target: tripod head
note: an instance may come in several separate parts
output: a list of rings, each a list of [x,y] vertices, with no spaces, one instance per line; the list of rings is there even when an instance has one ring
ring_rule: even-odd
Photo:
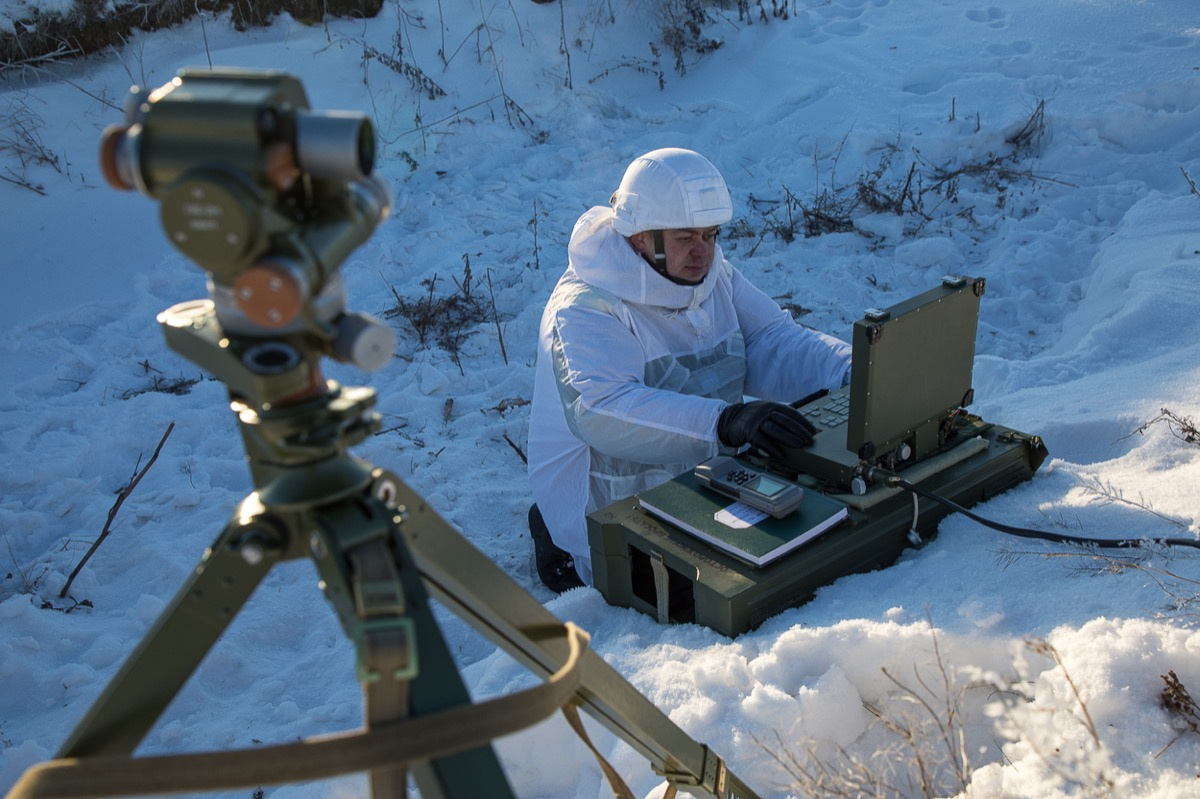
[[[235,393],[258,405],[288,403],[324,390],[317,361],[324,355],[373,371],[386,365],[395,347],[391,330],[367,316],[348,312],[340,265],[390,213],[390,191],[374,174],[375,146],[373,125],[360,113],[311,111],[301,82],[285,73],[221,69],[180,71],[174,79],[151,92],[134,86],[125,103],[125,123],[108,127],[101,139],[100,162],[107,181],[120,190],[136,190],[159,201],[163,228],[172,244],[208,274],[209,300],[179,304],[159,316],[172,347],[215,373]]]
[[[107,181],[120,190],[136,190],[159,201],[162,226],[172,244],[207,273],[209,298],[180,303],[157,315],[170,347],[226,383],[239,419],[251,471],[264,501],[285,506],[310,505],[360,489],[370,470],[343,455],[379,426],[373,389],[344,389],[322,378],[319,359],[326,356],[372,371],[384,367],[393,355],[395,340],[392,330],[365,314],[348,312],[340,266],[353,250],[365,242],[390,211],[390,191],[372,172],[375,158],[374,130],[368,118],[348,112],[312,112],[300,81],[284,73],[221,69],[180,71],[173,80],[149,92],[134,86],[125,104],[125,123],[109,127],[101,137],[100,162]]]

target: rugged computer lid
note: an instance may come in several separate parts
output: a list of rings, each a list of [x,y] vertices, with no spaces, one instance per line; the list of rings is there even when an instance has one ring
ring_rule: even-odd
[[[917,450],[928,450],[937,444],[924,441],[925,433],[956,409],[971,402],[972,377],[980,298],[985,288],[984,278],[945,277],[941,285],[891,307],[866,312],[853,326],[853,358],[846,448],[867,460],[917,436]],[[920,458],[925,452],[912,453]]]

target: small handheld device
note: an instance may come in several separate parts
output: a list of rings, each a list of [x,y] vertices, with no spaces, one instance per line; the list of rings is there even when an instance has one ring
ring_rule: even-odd
[[[695,470],[697,481],[703,486],[765,512],[776,518],[783,518],[797,509],[803,500],[804,492],[800,486],[757,470],[727,456],[717,456],[698,465]]]

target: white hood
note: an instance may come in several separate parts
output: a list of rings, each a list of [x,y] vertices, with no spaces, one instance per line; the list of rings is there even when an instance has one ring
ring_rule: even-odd
[[[568,249],[569,267],[585,283],[604,290],[624,301],[676,310],[696,307],[708,297],[716,280],[716,266],[723,262],[723,255],[718,245],[714,257],[714,267],[700,284],[692,286],[678,284],[657,273],[612,225],[613,211],[606,206],[594,206],[579,218],[573,230]]]

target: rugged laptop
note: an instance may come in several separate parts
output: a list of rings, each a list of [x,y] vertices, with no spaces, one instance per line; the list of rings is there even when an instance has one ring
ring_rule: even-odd
[[[972,375],[980,300],[985,284],[984,278],[946,277],[940,286],[883,310],[869,309],[853,326],[851,385],[796,405],[819,430],[811,447],[788,452],[787,470],[807,474],[842,488],[849,488],[864,461],[898,469],[911,465],[955,442],[947,440],[953,429],[953,417],[972,400]]]

